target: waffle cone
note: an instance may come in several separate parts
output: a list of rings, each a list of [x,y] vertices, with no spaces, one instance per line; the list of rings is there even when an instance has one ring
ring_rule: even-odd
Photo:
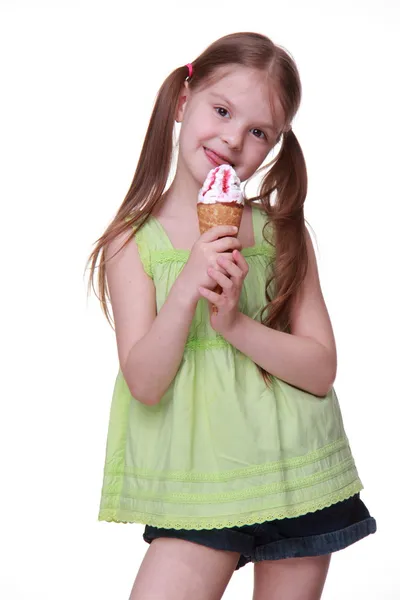
[[[216,202],[218,203],[211,204],[197,203],[197,209],[200,233],[202,234],[206,231],[215,226],[222,225],[236,226],[239,229],[242,217],[243,209],[243,205],[233,204],[224,204]],[[222,289],[218,284],[214,291],[219,294],[222,293]],[[213,312],[218,312],[217,308],[213,305]]]
[[[215,226],[222,225],[226,225],[235,226],[239,229],[242,217],[243,209],[243,205],[238,205],[237,203],[225,204],[219,202],[212,204],[197,203],[197,209],[200,232],[202,234],[206,231]]]

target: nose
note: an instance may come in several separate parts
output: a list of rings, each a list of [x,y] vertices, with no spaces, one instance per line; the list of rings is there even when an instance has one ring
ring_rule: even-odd
[[[230,126],[225,128],[221,135],[221,140],[226,144],[233,150],[240,150],[243,142],[243,136],[241,131],[239,127],[235,127],[230,124]]]

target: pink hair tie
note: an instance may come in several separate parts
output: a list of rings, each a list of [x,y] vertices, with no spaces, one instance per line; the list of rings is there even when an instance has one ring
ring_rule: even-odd
[[[193,73],[193,67],[191,63],[189,63],[185,66],[187,67],[189,71],[189,75],[188,78],[190,79],[192,77]]]

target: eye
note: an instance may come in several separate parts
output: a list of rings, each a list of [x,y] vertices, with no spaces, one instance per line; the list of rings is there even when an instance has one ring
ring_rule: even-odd
[[[267,140],[267,138],[265,134],[261,130],[254,128],[251,131],[253,132],[254,136],[258,138],[259,139],[263,139]]]
[[[225,108],[221,107],[215,107],[216,112],[222,117],[225,117],[229,115],[229,113]]]

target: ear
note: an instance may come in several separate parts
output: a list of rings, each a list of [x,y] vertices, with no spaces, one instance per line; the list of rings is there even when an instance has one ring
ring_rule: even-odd
[[[182,122],[189,95],[189,90],[188,83],[189,82],[185,81],[181,91],[180,94],[177,107],[175,120],[179,123]]]

